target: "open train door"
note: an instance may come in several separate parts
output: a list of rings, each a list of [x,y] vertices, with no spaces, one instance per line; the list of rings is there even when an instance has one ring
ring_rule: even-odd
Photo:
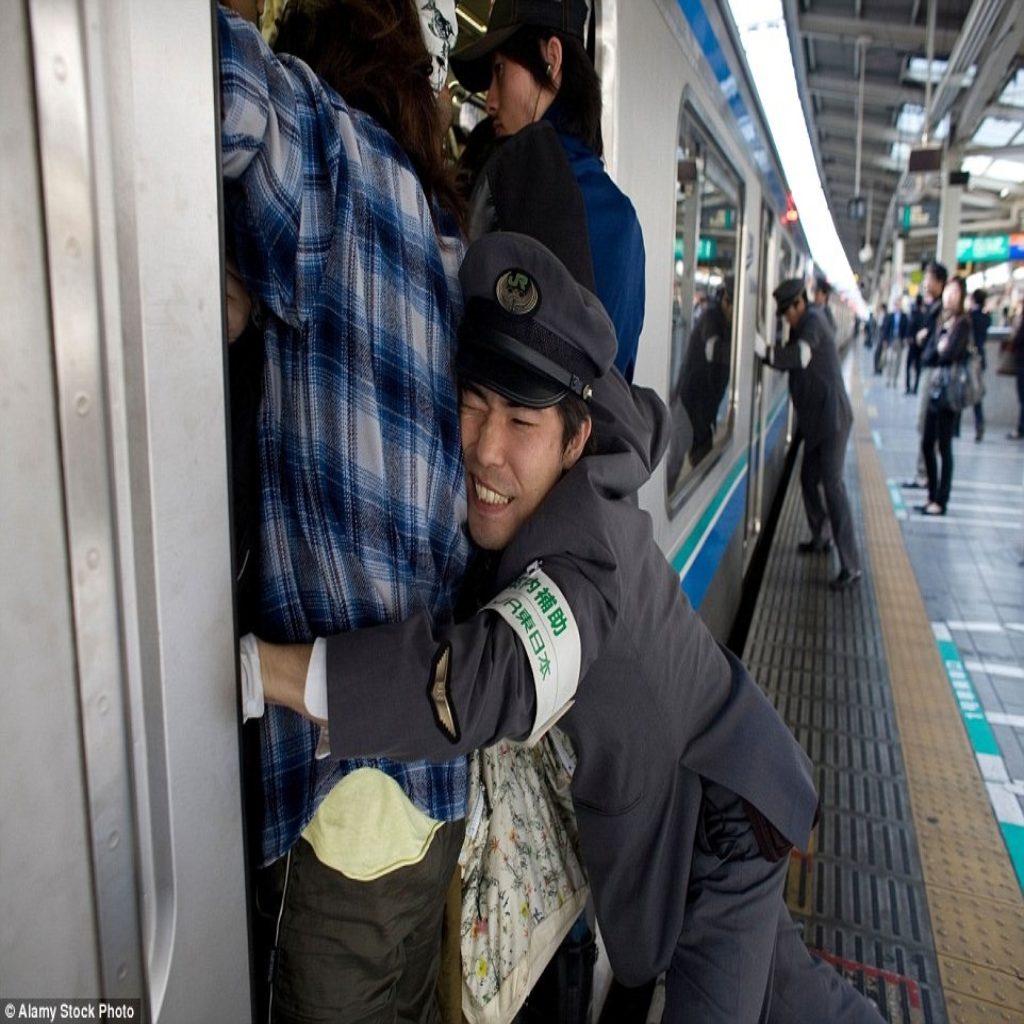
[[[251,1015],[240,782],[226,447],[216,92],[211,4],[162,5],[122,0],[17,0],[6,5],[0,44],[0,280],[0,559],[0,625],[5,679],[0,738],[0,998],[139,998],[138,1021],[248,1021]]]

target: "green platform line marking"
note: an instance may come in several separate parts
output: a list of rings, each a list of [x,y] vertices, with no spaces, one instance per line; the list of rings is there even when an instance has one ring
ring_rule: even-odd
[[[906,519],[908,515],[907,508],[903,500],[902,491],[897,482],[893,480],[887,480],[887,487],[894,509],[897,519]]]
[[[1014,824],[1000,823],[1000,828],[1018,879],[1022,891],[1024,891],[1024,827]]]
[[[976,757],[980,754],[1002,759],[1002,753],[957,647],[946,624],[935,622],[932,627],[938,649],[959,708],[962,721]],[[1019,884],[1024,893],[1024,828],[1015,824],[999,821],[993,809]]]

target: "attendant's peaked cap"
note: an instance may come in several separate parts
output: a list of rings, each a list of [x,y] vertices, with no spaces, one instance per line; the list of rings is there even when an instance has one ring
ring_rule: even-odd
[[[612,365],[617,346],[614,326],[596,295],[580,285],[556,256],[534,238],[513,232],[493,232],[471,243],[459,272],[466,308],[460,328],[456,365],[461,383],[474,382],[496,391],[514,404],[536,408],[551,406],[571,392],[588,401],[594,384]]]
[[[781,315],[798,298],[805,292],[805,283],[803,279],[797,277],[784,280],[774,291],[773,296],[777,304],[777,313]]]

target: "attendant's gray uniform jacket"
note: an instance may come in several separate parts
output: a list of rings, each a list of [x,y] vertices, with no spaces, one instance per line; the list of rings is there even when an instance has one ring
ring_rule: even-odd
[[[690,866],[702,797],[702,777],[721,784],[755,805],[797,848],[807,848],[817,806],[809,759],[741,663],[718,646],[681,591],[679,579],[654,542],[650,517],[637,507],[635,494],[663,452],[667,434],[666,408],[652,392],[629,386],[615,371],[596,385],[593,410],[599,453],[585,456],[562,478],[500,556],[494,590],[497,594],[538,559],[569,602],[581,635],[582,661],[575,702],[558,723],[574,744],[578,760],[572,786],[583,854],[614,975],[626,984],[641,984],[668,966],[683,926]],[[485,609],[460,625],[436,630],[425,612],[400,623],[339,635],[326,642],[331,756],[389,755],[398,758],[442,758],[491,744],[503,737],[525,738],[533,729],[536,700],[529,659],[515,632],[496,612]],[[447,695],[458,732],[454,741],[439,722],[432,699],[438,650],[450,643]]]
[[[771,368],[789,373],[788,382],[800,429],[807,448],[816,447],[829,438],[842,437],[845,449],[845,439],[853,419],[852,408],[845,387],[833,331],[829,326],[824,314],[815,306],[809,304],[804,314],[791,332],[786,345],[772,350]],[[801,364],[800,341],[809,345],[811,357],[806,367]]]

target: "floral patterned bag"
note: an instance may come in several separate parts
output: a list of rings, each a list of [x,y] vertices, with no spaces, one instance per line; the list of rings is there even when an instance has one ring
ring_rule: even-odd
[[[582,911],[590,889],[579,857],[577,828],[569,791],[576,758],[568,738],[557,729],[552,729],[533,747],[506,741],[473,754],[470,765],[469,818],[461,858],[463,881],[461,940],[464,1015],[471,1024],[505,1024],[513,1019],[560,943]]]

